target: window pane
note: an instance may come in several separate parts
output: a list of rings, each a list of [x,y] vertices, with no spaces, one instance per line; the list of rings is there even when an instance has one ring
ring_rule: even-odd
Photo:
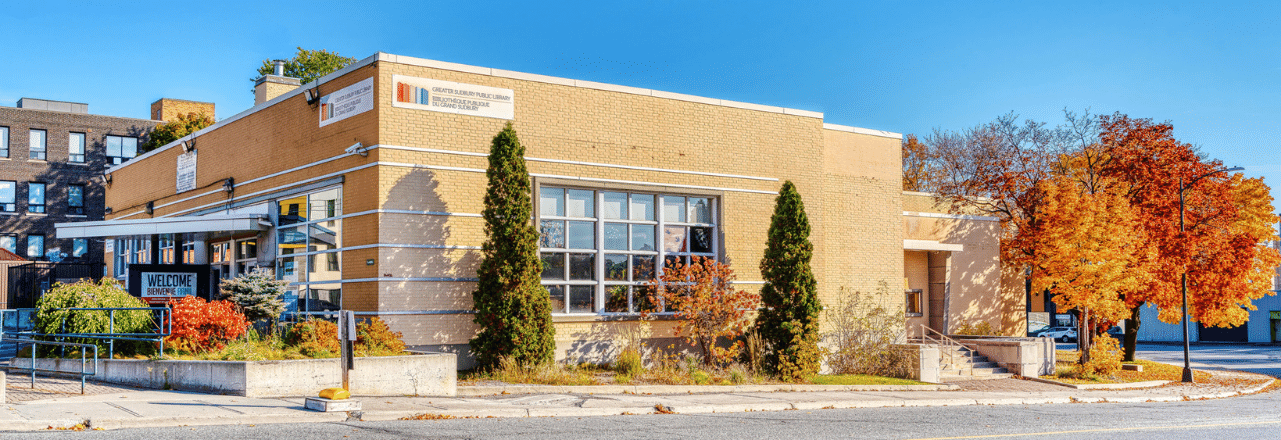
[[[648,255],[634,255],[632,258],[632,280],[637,282],[648,281],[654,277],[654,268],[656,260],[656,256]]]
[[[44,237],[37,235],[28,235],[27,252],[27,257],[33,259],[42,257],[44,253]]]
[[[16,182],[10,181],[0,181],[0,203],[16,203]]]
[[[627,233],[628,229],[626,224],[612,223],[606,223],[604,226],[604,248],[607,250],[628,250]]]
[[[713,253],[713,228],[709,227],[690,227],[689,251],[696,253]]]
[[[84,162],[85,158],[84,154],[85,148],[85,137],[84,133],[69,133],[69,161],[74,162]]]
[[[665,221],[674,222],[685,222],[686,217],[685,206],[685,198],[683,197],[663,196],[663,217]]]
[[[565,216],[564,201],[564,190],[559,188],[552,188],[540,187],[539,209],[540,215],[547,216]]]
[[[628,281],[628,256],[620,254],[607,254],[604,256],[605,272],[605,281]]]
[[[78,185],[68,186],[68,205],[72,207],[83,207],[83,187]]]
[[[568,224],[568,247],[572,249],[595,249],[595,222],[570,221]]]
[[[682,226],[668,226],[664,228],[664,252],[686,252],[686,228]]]
[[[627,210],[628,206],[626,193],[604,192],[603,197],[602,216],[607,219],[627,219]]]
[[[334,220],[333,225],[322,223],[314,223],[307,226],[309,235],[308,248],[309,251],[321,251],[335,249],[339,247],[339,233],[338,233],[340,222]]]
[[[41,183],[29,183],[29,203],[33,205],[43,205],[45,198],[45,184]]]
[[[237,242],[237,259],[240,260],[257,258],[257,251],[256,240],[246,240]]]
[[[305,231],[305,226],[299,226],[295,227],[288,227],[278,228],[277,238],[278,248],[282,253],[296,253],[306,251],[307,245],[307,237]]]
[[[9,141],[9,131],[8,127],[0,127],[0,157],[8,157]]]
[[[551,305],[551,309],[552,313],[565,313],[566,307],[565,293],[564,286],[546,286],[549,292]]]
[[[635,312],[654,312],[658,311],[654,296],[654,288],[650,286],[635,286],[632,293]]]
[[[655,225],[631,225],[631,249],[635,250],[652,251],[656,250],[655,245]]]
[[[543,263],[542,279],[551,280],[566,280],[566,266],[564,253],[541,253],[540,257]]]
[[[629,312],[629,286],[621,285],[614,285],[612,286],[606,286],[606,291],[605,312],[610,313],[624,313]]]
[[[308,257],[282,255],[278,260],[278,279],[291,282],[302,282],[307,281],[306,275],[307,271],[306,266],[308,261]]]
[[[16,253],[16,236],[0,236],[0,248]]]
[[[706,198],[689,198],[689,217],[688,221],[692,223],[703,223],[708,224],[712,223],[711,212],[711,206],[710,199]]]
[[[586,190],[572,190],[567,190],[566,216],[573,217],[595,217],[594,204],[594,191]]]
[[[541,239],[540,246],[546,248],[565,248],[565,221],[543,220],[541,223]]]
[[[579,280],[590,281],[595,280],[595,254],[569,254],[569,261],[570,267],[569,274],[571,280]]]
[[[305,195],[277,201],[279,212],[279,225],[285,225],[309,221],[307,216],[309,212],[306,208],[307,198]]]
[[[308,218],[311,220],[316,220],[333,217],[341,214],[341,210],[339,198],[339,191],[337,188],[309,195],[309,213]]]
[[[589,313],[594,312],[594,308],[595,286],[570,286],[570,313]]]
[[[33,153],[37,151],[45,152],[46,140],[46,132],[43,130],[31,130],[30,132],[29,143],[30,149]]]
[[[340,310],[342,305],[341,284],[325,284],[319,285],[313,284],[308,286],[307,292],[304,304],[300,304],[300,309],[306,308],[309,311],[335,311]]]
[[[121,157],[121,138],[117,136],[106,136],[106,151],[108,156]]]
[[[137,152],[137,138],[129,137],[124,137],[121,141],[121,148],[122,156],[128,158],[132,158],[136,156]]]
[[[645,194],[631,194],[631,204],[629,209],[630,213],[630,220],[638,220],[651,221],[655,220],[654,211],[654,196]]]

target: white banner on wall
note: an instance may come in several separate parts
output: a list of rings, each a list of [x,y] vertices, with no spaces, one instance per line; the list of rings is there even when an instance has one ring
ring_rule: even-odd
[[[398,107],[486,117],[502,119],[514,119],[514,90],[493,87],[398,75],[393,75],[394,93],[393,106]]]
[[[176,192],[181,193],[196,189],[197,150],[177,155],[176,178]]]
[[[323,127],[338,121],[369,111],[373,109],[373,78],[371,77],[327,95],[321,97],[319,103],[320,109],[319,126]]]
[[[141,282],[142,297],[168,297],[191,296],[196,295],[197,273],[163,273],[143,272]]]

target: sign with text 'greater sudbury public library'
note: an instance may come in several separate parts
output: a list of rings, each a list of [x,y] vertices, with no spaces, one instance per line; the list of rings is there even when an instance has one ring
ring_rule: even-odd
[[[425,110],[502,119],[514,119],[514,90],[493,87],[398,75],[393,75],[393,82],[395,86],[393,103],[395,107]]]
[[[371,77],[320,98],[319,103],[319,126],[323,127],[330,124],[365,112],[373,109],[373,78]]]

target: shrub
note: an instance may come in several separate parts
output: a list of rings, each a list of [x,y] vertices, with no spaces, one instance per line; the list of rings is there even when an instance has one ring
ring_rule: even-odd
[[[1119,343],[1113,338],[1105,334],[1101,334],[1096,337],[1093,345],[1089,351],[1089,360],[1080,366],[1080,371],[1082,376],[1089,377],[1097,375],[1105,376],[1109,376],[1121,369],[1121,362],[1122,354],[1120,350]]]
[[[235,310],[233,304],[227,301],[209,301],[193,296],[186,296],[178,300],[169,302],[172,309],[171,320],[171,333],[165,340],[173,349],[193,353],[200,353],[223,349],[227,343],[244,335],[249,323],[244,315]]]
[[[341,351],[338,339],[337,327],[335,323],[323,320],[312,319],[301,321],[292,325],[286,333],[285,344],[297,347],[302,354],[313,357],[336,357]]]
[[[283,280],[276,280],[270,271],[255,268],[252,272],[222,281],[220,287],[225,292],[224,299],[230,301],[236,305],[250,322],[258,322],[268,320],[274,325],[275,321],[286,308],[286,304],[279,298],[284,292],[288,282]]]
[[[777,370],[780,379],[795,382],[804,381],[818,374],[825,353],[823,349],[818,346],[818,334],[817,329],[813,329],[814,323],[807,326],[797,320],[782,324],[783,328],[792,334],[793,338],[790,344],[778,353],[778,361]]]
[[[43,334],[70,333],[107,333],[112,331],[111,313],[107,311],[65,310],[69,308],[139,308],[149,306],[144,302],[121,289],[114,279],[105,278],[98,283],[83,281],[70,284],[58,283],[36,301],[35,330]],[[154,331],[154,319],[150,311],[115,311],[114,333],[148,333]],[[136,342],[116,344],[116,351],[135,352],[145,349],[145,344]],[[108,344],[105,340],[89,338],[67,340],[72,342],[97,344],[101,353],[105,355]],[[42,346],[41,351],[50,350]]]
[[[641,354],[638,350],[632,347],[628,347],[623,350],[614,364],[614,369],[618,374],[628,376],[635,376],[643,372],[643,366]]]
[[[675,312],[678,323],[675,330],[689,342],[700,348],[704,365],[720,366],[737,359],[744,343],[739,339],[751,325],[747,313],[757,307],[760,296],[743,290],[734,289],[732,285],[735,275],[730,267],[713,259],[695,256],[691,258],[690,264],[674,263],[665,269],[660,279],[653,282],[655,295],[665,301],[667,309]]]
[[[817,335],[807,335],[797,338],[793,331],[816,332],[821,305],[817,295],[817,284],[810,264],[813,254],[813,246],[809,240],[811,230],[801,197],[794,184],[787,180],[780,190],[768,233],[767,247],[760,263],[761,275],[766,282],[761,291],[761,307],[757,320],[757,327],[767,350],[766,363],[777,370],[783,362],[805,371],[817,371],[820,360],[812,357],[781,359],[780,356],[797,356],[816,351],[816,347],[797,348],[791,344],[817,344]],[[801,366],[802,361],[814,364]]]
[[[549,291],[541,285],[542,264],[538,252],[539,233],[532,224],[531,183],[523,157],[524,149],[510,123],[492,141],[486,174],[488,181],[483,213],[487,238],[482,247],[483,258],[479,268],[477,289],[473,293],[473,301],[476,312],[474,321],[481,329],[469,342],[479,367],[485,369],[497,367],[502,357],[511,357],[519,366],[553,362],[555,348]]]
[[[839,298],[837,305],[828,311],[827,317],[831,329],[825,336],[834,349],[827,362],[835,374],[864,374],[895,377],[908,377],[909,360],[904,351],[894,349],[894,345],[905,339],[905,317],[901,309],[888,310],[857,291]],[[884,297],[890,293],[887,283],[882,283],[878,289],[878,297]]]
[[[357,324],[357,338],[353,347],[356,356],[378,356],[395,355],[404,352],[406,347],[402,340],[402,333],[391,331],[387,324],[379,318],[375,317],[367,321],[363,321]]]

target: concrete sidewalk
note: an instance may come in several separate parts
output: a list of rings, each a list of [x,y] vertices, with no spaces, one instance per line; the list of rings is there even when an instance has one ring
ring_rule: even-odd
[[[336,422],[352,420],[393,420],[408,417],[566,417],[644,414],[657,412],[696,413],[916,406],[994,405],[1108,402],[1154,402],[1227,397],[1260,391],[1272,382],[1270,377],[1246,373],[1217,372],[1213,374],[1246,375],[1255,384],[1237,388],[1208,385],[1177,385],[1135,390],[1085,390],[1046,388],[1021,388],[1017,379],[1004,389],[1000,386],[967,390],[902,391],[715,392],[699,394],[609,394],[562,393],[504,394],[481,397],[355,397],[364,405],[361,413],[320,413],[303,409],[303,398],[264,399],[170,391],[139,390],[39,399],[0,405],[0,431],[26,431],[69,427],[79,424],[106,429],[165,426]]]

